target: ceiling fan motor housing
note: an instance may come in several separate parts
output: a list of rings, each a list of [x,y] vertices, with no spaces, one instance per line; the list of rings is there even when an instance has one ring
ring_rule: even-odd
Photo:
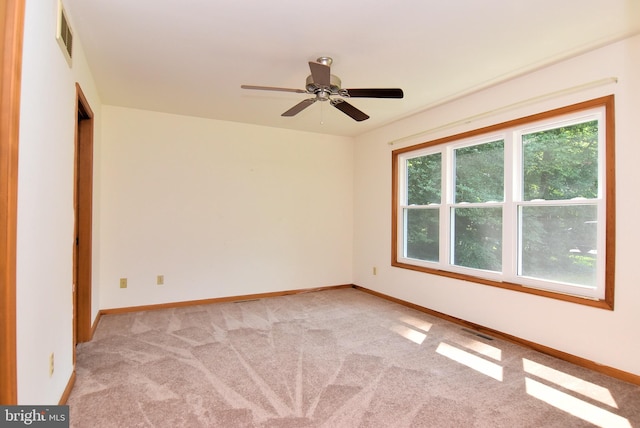
[[[329,95],[339,95],[341,87],[341,81],[336,75],[330,74],[330,83],[329,87],[317,85],[314,81],[312,75],[309,75],[306,80],[306,85],[305,87],[308,92],[318,95],[319,99],[323,100],[327,100]]]

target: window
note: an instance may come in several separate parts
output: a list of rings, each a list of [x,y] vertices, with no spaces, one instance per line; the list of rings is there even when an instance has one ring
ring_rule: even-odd
[[[477,130],[393,151],[393,266],[437,274],[613,310],[614,248],[614,152],[613,95]]]

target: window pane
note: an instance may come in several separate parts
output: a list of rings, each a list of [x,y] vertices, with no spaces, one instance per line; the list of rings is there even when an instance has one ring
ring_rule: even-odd
[[[407,205],[427,205],[431,203],[441,203],[441,154],[437,153],[407,160],[406,164],[407,172]]]
[[[453,265],[500,272],[502,268],[502,208],[453,208],[454,223],[453,249]]]
[[[522,135],[523,153],[523,194],[524,200],[542,199],[547,200],[560,200],[580,197],[587,198],[596,198],[598,193],[598,120],[573,125],[529,134]]]
[[[519,275],[579,285],[596,287],[597,232],[597,206],[593,205],[545,206],[535,206],[521,207],[521,223],[522,236],[520,240],[521,262]]]
[[[405,213],[406,235],[405,239],[406,245],[406,252],[405,257],[421,260],[439,262],[439,209],[405,209]]]
[[[455,203],[468,202],[482,202],[495,201],[502,202],[504,198],[504,143],[502,139],[498,141],[461,148],[454,151],[455,169]]]

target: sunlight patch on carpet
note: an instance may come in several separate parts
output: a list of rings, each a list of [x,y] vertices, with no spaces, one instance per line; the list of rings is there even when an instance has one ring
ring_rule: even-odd
[[[631,428],[632,426],[626,418],[572,396],[557,389],[534,380],[527,377],[525,378],[526,390],[528,394],[561,410],[600,427],[619,428]]]
[[[499,381],[503,381],[503,370],[502,366],[470,353],[459,348],[443,342],[441,342],[438,346],[436,350],[437,353],[477,371],[483,374]]]
[[[502,350],[494,346],[472,339],[464,337],[450,339],[457,344],[469,349],[475,352],[498,361],[502,361]]]
[[[423,320],[409,315],[405,315],[398,318],[398,320],[413,327],[426,333],[430,330],[433,325],[432,323]]]
[[[426,338],[426,334],[423,333],[416,330],[403,325],[395,324],[389,328],[392,331],[415,343],[420,345]]]
[[[525,372],[554,383],[564,388],[583,395],[612,407],[617,408],[619,407],[608,389],[568,374],[524,358],[523,359],[523,367]]]

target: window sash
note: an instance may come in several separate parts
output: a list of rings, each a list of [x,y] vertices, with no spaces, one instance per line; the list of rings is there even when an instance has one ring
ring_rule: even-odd
[[[613,123],[613,97],[611,96],[512,122],[411,147],[394,151],[394,196],[396,212],[394,216],[395,236],[392,265],[466,279],[487,284],[538,294],[535,290],[542,290],[544,295],[571,301],[562,296],[576,296],[580,298],[604,302],[600,307],[611,309],[613,305],[612,274],[607,274],[607,270],[612,268],[613,262],[607,251],[614,237],[606,235],[613,229],[611,224],[613,204],[608,204],[607,189],[613,189],[607,182],[607,165],[612,165],[612,156],[607,155],[607,150],[613,151],[612,132],[607,130]],[[523,264],[521,246],[522,211],[526,207],[570,207],[574,205],[590,205],[596,207],[597,215],[596,233],[597,237],[595,287],[576,283],[524,275],[522,269]],[[585,122],[594,119],[598,121],[598,185],[596,198],[523,201],[522,152],[521,136]],[[455,246],[451,241],[455,235],[453,216],[456,209],[499,207],[502,211],[502,258],[500,271],[478,269],[454,264],[453,257]],[[504,140],[504,200],[475,203],[454,203],[455,179],[454,151],[461,148],[499,140]],[[408,205],[406,185],[407,160],[432,154],[442,155],[441,176],[441,202],[424,205]],[[406,244],[406,212],[419,209],[438,210],[440,227],[439,244],[439,258],[435,260],[425,260],[408,256]]]

